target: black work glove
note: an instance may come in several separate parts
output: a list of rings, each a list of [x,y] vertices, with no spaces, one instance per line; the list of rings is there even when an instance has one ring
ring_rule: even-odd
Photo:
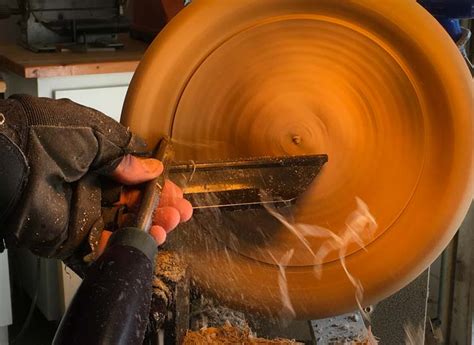
[[[93,229],[101,230],[103,226],[101,214],[101,190],[100,175],[106,175],[112,172],[125,154],[136,153],[144,150],[144,142],[133,135],[124,127],[98,111],[77,104],[69,100],[54,100],[22,95],[17,95],[0,102],[0,213],[0,241],[3,236],[7,245],[27,247],[37,255],[62,259],[69,258]]]

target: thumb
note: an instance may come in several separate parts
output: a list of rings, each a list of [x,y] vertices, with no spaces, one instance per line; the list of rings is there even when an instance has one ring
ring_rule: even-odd
[[[111,173],[111,177],[120,183],[127,185],[133,185],[142,183],[153,179],[159,176],[163,171],[163,164],[158,160],[149,158],[149,159],[140,158],[130,155],[126,155],[122,160],[115,170]]]

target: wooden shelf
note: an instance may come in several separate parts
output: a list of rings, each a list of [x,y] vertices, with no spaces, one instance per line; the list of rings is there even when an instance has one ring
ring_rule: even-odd
[[[127,72],[134,72],[138,65],[147,47],[145,43],[133,40],[125,37],[123,40],[125,47],[116,51],[110,52],[86,52],[88,53],[72,52],[34,53],[18,45],[14,45],[0,46],[0,69],[13,72],[25,78],[40,78],[62,76],[70,76]]]

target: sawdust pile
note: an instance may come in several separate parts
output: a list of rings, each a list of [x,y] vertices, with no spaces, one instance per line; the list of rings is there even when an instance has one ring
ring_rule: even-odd
[[[179,282],[185,275],[187,267],[184,261],[179,254],[174,252],[168,251],[161,251],[156,255],[155,276],[162,276],[168,280],[175,283]]]
[[[207,345],[234,344],[251,345],[255,344],[270,345],[274,344],[279,345],[295,345],[300,343],[291,340],[279,339],[271,340],[253,337],[249,328],[247,327],[242,329],[234,326],[227,322],[223,327],[217,328],[212,327],[208,328],[204,328],[198,331],[188,331],[183,343],[183,345]]]
[[[155,261],[155,276],[153,282],[153,291],[167,306],[171,305],[173,298],[173,287],[185,277],[187,267],[181,257],[176,253],[168,251],[160,251],[157,255]]]

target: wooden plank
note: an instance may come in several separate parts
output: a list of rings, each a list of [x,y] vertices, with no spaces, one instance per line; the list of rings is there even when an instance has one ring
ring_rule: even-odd
[[[0,80],[0,93],[5,93],[6,91],[6,84],[1,78]]]
[[[42,78],[60,76],[72,76],[92,74],[134,72],[138,65],[147,47],[145,43],[126,38],[122,39],[125,45],[125,47],[116,51],[90,52],[68,52],[34,53],[29,51],[18,45],[12,45],[0,46],[0,69],[10,71],[25,78]]]
[[[131,72],[135,71],[139,64],[139,60],[133,61],[100,62],[92,63],[72,63],[64,65],[41,65],[25,66],[22,72],[20,75],[26,78],[43,78],[61,76],[72,76],[96,74]]]

